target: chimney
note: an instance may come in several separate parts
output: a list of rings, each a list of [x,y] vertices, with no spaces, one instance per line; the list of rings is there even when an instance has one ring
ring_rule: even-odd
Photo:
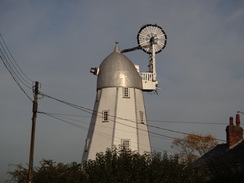
[[[233,117],[230,117],[229,120],[229,125],[233,125]]]
[[[230,117],[229,120],[229,125],[226,127],[227,141],[228,148],[231,148],[236,145],[242,140],[243,140],[243,129],[244,128],[240,127],[240,114],[236,114],[236,127],[233,123],[233,117]]]
[[[240,114],[236,114],[236,126],[239,126],[240,128]]]

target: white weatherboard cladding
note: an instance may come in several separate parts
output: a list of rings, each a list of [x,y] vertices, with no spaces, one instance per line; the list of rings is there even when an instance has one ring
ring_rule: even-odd
[[[138,150],[137,141],[137,134],[136,129],[137,125],[136,120],[137,122],[136,115],[136,108],[135,93],[135,89],[133,88],[129,88],[130,98],[123,98],[122,95],[122,87],[120,87],[118,91],[117,105],[116,110],[117,111],[115,128],[114,139],[114,145],[120,145],[122,139],[126,139],[130,140],[130,148],[133,150]]]
[[[87,152],[84,152],[82,160],[91,159],[95,159],[96,153],[103,152],[105,152],[107,148],[111,148],[112,146],[112,138],[113,134],[114,120],[112,116],[114,116],[115,112],[116,90],[116,88],[105,88],[97,91],[97,99],[94,106],[94,113],[91,119],[91,121],[88,133],[87,139],[90,139],[89,147]],[[103,122],[102,113],[103,110],[108,110],[109,112],[109,121],[107,122]]]
[[[120,146],[123,140],[130,140],[130,149],[137,151],[142,154],[142,153],[151,151],[146,118],[143,95],[141,90],[133,88],[129,88],[130,98],[123,98],[123,87],[112,87],[110,88],[104,88],[97,92],[97,97],[94,108],[94,114],[92,118],[87,139],[89,139],[89,146],[88,151],[85,151],[83,155],[83,160],[91,159],[95,159],[97,153],[101,152],[105,152],[107,148],[112,148],[113,145]],[[109,122],[103,122],[102,113],[105,110],[109,111]],[[141,123],[140,118],[140,114],[141,110],[143,113],[144,124]]]
[[[138,147],[138,151],[141,155],[142,154],[145,152],[149,152],[151,151],[150,142],[148,131],[147,121],[145,105],[144,104],[144,100],[143,93],[139,90],[134,90],[136,91],[135,95],[136,93],[137,111],[136,110],[137,120],[137,131]],[[145,123],[141,123],[140,118],[140,112],[143,112],[143,117],[144,121],[143,122]]]

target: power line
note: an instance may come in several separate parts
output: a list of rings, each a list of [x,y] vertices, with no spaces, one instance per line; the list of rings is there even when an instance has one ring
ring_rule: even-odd
[[[67,105],[77,109],[80,110],[81,110],[90,114],[93,114],[93,110],[88,108],[77,105],[69,102],[64,101],[48,95],[43,93],[44,92],[40,92],[38,93],[44,97],[46,97],[54,100]]]
[[[226,123],[222,123],[210,122],[204,122],[200,121],[202,122],[192,121],[179,121],[163,120],[155,120],[149,119],[148,121],[152,122],[167,123],[172,123],[183,124],[187,124],[202,125],[226,125]]]
[[[90,118],[91,116],[92,115],[87,116],[89,115],[84,115],[72,114],[58,113],[47,113],[49,114],[57,116],[64,116],[75,117],[79,117]]]
[[[30,89],[31,88],[28,83],[25,82],[22,78],[22,77],[18,71],[9,59],[7,54],[4,49],[5,48],[0,48],[0,50],[1,58],[5,66],[14,78],[19,82],[19,81],[24,85]],[[2,47],[1,43],[0,44]]]
[[[0,58],[2,61],[5,67],[8,71],[17,85],[18,85],[21,90],[27,97],[29,99],[32,101],[31,97],[29,96],[24,88],[24,86],[30,89],[32,89],[32,85],[27,79],[31,81],[24,73],[20,68],[17,63],[13,57],[4,40],[1,34],[0,35]],[[11,59],[12,57],[13,61]]]
[[[95,114],[100,117],[102,117],[103,116],[97,114],[102,114],[102,112],[96,111],[94,111],[91,109],[74,104],[52,97],[43,93],[40,94],[49,98],[65,104],[73,107],[77,109],[81,110],[90,114]],[[195,134],[183,132],[170,129],[160,127],[152,125],[145,124],[143,125],[147,125],[149,127],[154,128],[171,132],[187,135],[193,135],[199,137],[200,137],[199,135],[195,135]],[[149,132],[155,135],[172,139],[176,139],[176,138],[169,136],[154,132]],[[137,122],[132,120],[123,118],[116,116],[117,119],[118,119],[130,122],[137,123]],[[117,121],[116,122],[129,127],[135,128],[133,125],[133,127],[127,124],[121,123]],[[225,140],[219,139],[215,139],[222,142],[225,142]],[[111,116],[111,117],[115,117],[115,116]],[[142,130],[141,128],[140,130]]]
[[[66,119],[62,119],[62,117],[57,117],[54,115],[52,114],[54,113],[48,113],[39,111],[38,113],[47,115],[48,116],[57,120],[59,120],[63,122],[73,126],[76,127],[77,127],[84,130],[89,130],[88,128],[81,125],[79,125],[75,123],[71,122]],[[96,132],[96,134],[106,138],[111,139],[111,136],[106,134],[103,132]],[[160,151],[164,151],[166,150],[156,147],[152,146],[153,149],[162,150]],[[80,122],[81,121],[75,120],[76,122]],[[141,144],[140,142],[140,145],[144,145],[145,147],[145,144]],[[174,151],[167,150],[167,151],[172,152]],[[123,131],[125,130],[121,130],[119,131]],[[137,146],[133,146],[131,147],[135,147]],[[73,120],[72,118],[71,120]],[[108,126],[107,128],[109,128]],[[119,138],[118,140],[120,140]]]
[[[192,124],[199,125],[197,124],[202,125],[226,125],[226,123],[219,123],[209,122],[205,122],[189,121],[181,121],[165,120],[161,120],[147,119],[148,122],[164,123],[169,123],[184,124]],[[83,117],[87,118],[92,116],[90,115],[81,115],[75,114],[59,113],[48,113],[51,114],[59,116],[64,116],[79,117]]]
[[[56,119],[60,120],[64,122],[68,122],[66,121],[68,120],[76,122],[80,122],[84,123],[89,124],[89,122],[81,121],[82,120],[73,119],[65,117],[60,117],[60,114],[53,113],[49,113],[41,111],[38,112],[41,114],[45,114]],[[69,122],[71,125],[75,123],[72,122]],[[111,127],[106,127],[108,126],[104,127],[103,125],[104,128],[113,128]],[[80,115],[70,115],[72,116],[76,116],[76,117]],[[98,115],[96,115],[99,117],[102,117]],[[100,126],[102,125],[96,124],[99,126]],[[131,126],[130,126],[132,128],[136,128]],[[122,131],[126,131],[124,130],[119,130]],[[116,122],[120,124],[122,123]],[[159,136],[155,136],[153,137],[157,137]],[[68,116],[70,116],[69,114]],[[124,125],[123,123],[122,125]],[[74,124],[73,126],[75,126]],[[151,133],[150,131],[149,133]],[[78,126],[79,128],[79,125]]]
[[[2,41],[4,45],[3,47],[1,43],[1,46],[4,48],[5,47],[11,58],[12,58],[13,62],[11,60],[8,55],[8,54],[6,54],[9,59],[8,59],[12,64],[14,68],[16,66],[18,69],[15,68],[15,69],[23,80],[30,85],[32,85],[33,81],[33,80],[30,79],[23,71],[19,66],[14,58],[7,45],[0,32],[0,36]],[[20,70],[21,74],[19,72]],[[12,63],[14,62],[15,64]],[[27,81],[28,80],[30,81]]]
[[[14,75],[7,66],[3,59],[1,55],[0,56],[0,57],[4,64],[7,69],[16,83],[22,91],[27,97],[29,99],[32,101],[32,99],[31,98],[23,88],[16,78],[15,77]]]
[[[197,135],[184,132],[179,131],[166,128],[158,127],[159,126],[147,125],[150,127],[156,128],[162,130],[168,131],[181,134],[186,135],[193,135],[197,137],[202,137],[199,135]],[[225,142],[225,140],[219,139],[215,139],[219,141]]]
[[[68,119],[62,119],[62,117],[56,117],[51,114],[53,113],[40,112],[38,113],[44,114],[57,120],[59,120],[66,123],[76,127],[80,128],[84,130],[91,130],[87,128],[69,121],[66,120]],[[162,137],[167,139],[168,140],[172,139],[174,140],[179,138],[177,138],[165,135],[159,134],[160,133],[150,132],[149,130],[150,137],[158,137],[162,138]],[[107,134],[103,132],[97,132],[94,134],[96,134],[103,137],[110,139],[112,139],[110,138],[112,137]],[[164,151],[166,150],[157,147],[151,146],[153,149],[162,150],[160,151]],[[132,128],[136,128],[134,127],[129,125],[121,124]],[[174,151],[168,150],[166,151],[170,152],[174,152],[175,153]],[[180,140],[188,142],[186,141],[188,140],[183,139]],[[81,122],[82,121],[74,120],[77,122]],[[121,129],[120,129],[120,131],[126,131]],[[198,135],[191,134],[191,135],[198,136]],[[141,144],[140,142],[140,144],[145,146],[145,144]],[[104,127],[107,128],[112,128],[110,127]],[[132,147],[137,147],[135,146],[134,146]],[[72,118],[71,120],[73,120]],[[119,123],[118,121],[117,123]],[[99,124],[98,126],[100,126]],[[200,135],[199,137],[201,137]],[[156,135],[158,136],[155,136]]]

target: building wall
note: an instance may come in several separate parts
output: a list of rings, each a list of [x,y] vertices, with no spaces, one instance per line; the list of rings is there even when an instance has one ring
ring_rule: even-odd
[[[92,117],[88,133],[87,139],[87,143],[85,147],[82,160],[95,159],[96,153],[101,152],[105,152],[107,148],[112,148],[113,145],[120,146],[123,141],[129,141],[129,148],[134,151],[135,150],[142,154],[145,151],[150,151],[150,144],[147,126],[146,114],[143,96],[141,89],[130,88],[129,87],[127,91],[124,87],[111,87],[109,88],[103,88],[97,92],[96,100],[94,106],[94,113]],[[108,111],[108,121],[104,122],[103,111]],[[127,95],[125,97],[125,90]]]
[[[136,127],[137,127],[136,120],[137,122],[136,113],[136,107],[137,105],[135,99],[135,89],[133,88],[128,88],[129,90],[129,97],[123,97],[123,87],[119,87],[118,89],[118,93],[116,111],[116,120],[113,143],[117,146],[121,144],[123,139],[125,140],[129,140],[130,142],[130,149],[134,150],[138,150],[138,145]]]
[[[137,132],[138,138],[138,144],[139,148],[138,149],[140,154],[142,154],[146,151],[147,152],[151,152],[150,139],[148,131],[147,120],[146,110],[144,100],[143,93],[141,92],[135,92],[136,96],[137,106],[137,119],[139,119],[137,122],[137,126],[138,134]],[[143,120],[142,122],[140,118],[141,114],[141,110],[143,113]]]

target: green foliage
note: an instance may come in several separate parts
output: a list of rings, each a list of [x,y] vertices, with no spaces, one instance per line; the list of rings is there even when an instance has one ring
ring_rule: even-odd
[[[110,183],[117,182],[138,182],[142,181],[145,182],[148,169],[148,162],[151,156],[148,154],[141,155],[135,152],[129,151],[131,150],[113,148],[112,150],[107,150],[105,154],[101,153],[96,155],[96,160],[89,160],[83,164],[83,169],[87,176],[87,182],[112,182]]]
[[[75,163],[67,164],[59,163],[57,164],[51,160],[43,160],[40,162],[41,166],[40,168],[36,168],[36,170],[33,178],[33,182],[36,183],[62,183],[71,182],[78,183],[80,178],[80,175],[81,165],[74,162]]]
[[[16,170],[10,171],[8,173],[11,178],[12,179],[6,182],[15,183],[27,183],[28,181],[27,182],[28,173],[28,169],[25,168],[20,164],[16,165],[12,165],[16,168],[14,169]]]
[[[83,182],[95,183],[99,182],[122,183],[129,183],[127,182],[136,183],[146,182],[163,183],[165,182],[170,183],[180,183],[189,182],[187,171],[184,170],[184,165],[178,162],[178,156],[168,156],[166,152],[162,155],[161,153],[155,153],[151,154],[147,153],[140,155],[139,153],[130,151],[131,150],[113,148],[112,150],[108,149],[105,154],[101,153],[97,155],[95,160],[91,160],[84,162],[83,166],[83,170],[86,176],[84,177]]]
[[[38,168],[39,167],[34,168],[33,178],[32,182],[35,183],[79,183],[81,178],[82,171],[81,170],[81,164],[78,164],[74,162],[69,164],[65,164],[61,163],[56,164],[53,160],[42,160],[40,163],[40,167]],[[15,183],[27,183],[28,181],[28,169],[24,167],[21,165],[16,165],[15,168],[17,168],[13,171],[9,171],[8,174],[10,175],[11,179],[6,182]]]
[[[185,167],[184,164],[181,164],[177,156],[170,156],[165,153],[164,154],[158,153],[153,153],[151,154],[147,153],[140,155],[139,153],[124,149],[114,147],[113,149],[109,149],[104,153],[98,153],[95,160],[88,160],[82,164],[78,164],[74,162],[70,164],[56,163],[52,160],[42,160],[39,167],[35,167],[33,177],[33,183],[109,183],[139,183],[143,182],[148,183],[185,183],[183,182],[191,183],[193,179],[190,179],[192,172]],[[27,169],[20,165],[17,165],[15,170],[9,172],[11,179],[9,182],[16,183],[27,183]]]
[[[74,162],[69,164],[57,163],[52,160],[42,160],[39,166],[34,168],[33,179],[32,183],[143,183],[202,183],[225,182],[243,182],[244,175],[243,164],[230,164],[229,161],[224,162],[212,161],[207,163],[203,166],[193,168],[191,165],[187,166],[184,162],[182,162],[179,156],[173,155],[169,155],[166,153],[146,153],[141,155],[137,152],[121,148],[113,148],[108,150],[104,153],[98,153],[95,160],[89,160],[80,164]],[[6,182],[13,183],[27,183],[28,169],[20,164],[14,166],[14,170],[9,172],[10,180]],[[192,138],[192,140],[197,141],[200,139]]]

